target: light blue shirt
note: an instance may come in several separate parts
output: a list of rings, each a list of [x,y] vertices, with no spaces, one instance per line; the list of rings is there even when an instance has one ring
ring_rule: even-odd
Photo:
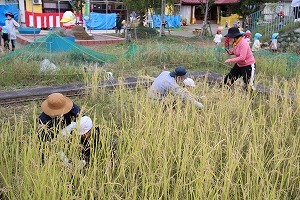
[[[153,98],[158,100],[162,100],[168,94],[172,94],[177,95],[182,99],[186,101],[188,100],[189,101],[197,106],[197,107],[201,108],[204,106],[199,102],[197,101],[177,84],[175,78],[170,76],[170,72],[168,71],[163,71],[154,81],[151,86],[147,94],[148,97]]]

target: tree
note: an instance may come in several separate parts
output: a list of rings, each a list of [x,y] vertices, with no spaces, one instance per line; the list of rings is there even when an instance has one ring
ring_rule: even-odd
[[[244,28],[244,23],[247,15],[249,15],[259,10],[263,4],[264,5],[266,3],[274,3],[279,1],[277,0],[240,0],[240,2],[233,6],[233,10],[235,10],[236,14],[243,17],[243,26]]]
[[[82,6],[85,1],[83,0],[71,0],[70,2],[69,0],[71,7],[72,5],[73,11],[74,11],[76,15],[83,12],[82,11],[83,6]]]
[[[164,29],[163,24],[164,18],[163,13],[164,15],[164,10],[162,7],[164,4],[169,5],[173,5],[178,0],[123,0],[124,3],[128,11],[137,11],[140,17],[140,24],[141,24],[144,22],[142,21],[143,17],[149,8],[153,8],[153,9],[157,8],[161,8],[162,17],[160,18],[162,19],[161,22],[160,35],[164,34]],[[127,15],[127,22],[128,20],[128,13]]]
[[[201,2],[205,9],[205,13],[204,17],[202,30],[201,33],[202,37],[204,34],[205,36],[207,32],[208,18],[208,13],[212,5],[214,4],[215,0],[201,0]]]

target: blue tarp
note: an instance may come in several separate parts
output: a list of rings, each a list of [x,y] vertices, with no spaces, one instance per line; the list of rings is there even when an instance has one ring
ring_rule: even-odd
[[[6,17],[5,14],[9,12],[13,13],[14,14],[14,18],[18,23],[18,5],[16,4],[9,4],[5,5],[0,5],[0,26],[4,26],[5,24]]]
[[[89,18],[90,19],[85,21],[85,22],[88,28],[88,29],[97,30],[107,30],[112,29],[115,27],[116,23],[116,13],[107,14],[103,14],[99,13],[91,12]]]
[[[180,15],[165,15],[163,19],[169,23],[164,27],[168,28],[168,26],[171,28],[176,28],[180,27],[180,23],[181,19],[180,20]],[[154,27],[158,28],[160,27],[161,15],[153,15],[152,17],[153,19]]]

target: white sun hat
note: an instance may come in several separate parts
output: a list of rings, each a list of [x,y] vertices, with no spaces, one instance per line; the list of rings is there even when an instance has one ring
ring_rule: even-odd
[[[80,120],[80,122],[78,132],[79,135],[83,135],[85,134],[92,129],[93,124],[91,118],[87,116],[83,116]]]
[[[190,78],[186,78],[183,82],[186,86],[195,87],[195,83],[193,79]]]

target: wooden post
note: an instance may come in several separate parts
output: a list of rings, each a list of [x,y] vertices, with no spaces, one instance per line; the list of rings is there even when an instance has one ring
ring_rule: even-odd
[[[206,0],[205,9],[205,14],[203,24],[202,33],[201,34],[202,36],[206,35],[207,27],[207,20],[208,14],[209,0]]]
[[[160,31],[160,37],[165,35],[165,28],[164,30],[165,26],[164,28],[165,24],[164,20],[165,10],[165,0],[162,0],[161,11],[161,16]]]

